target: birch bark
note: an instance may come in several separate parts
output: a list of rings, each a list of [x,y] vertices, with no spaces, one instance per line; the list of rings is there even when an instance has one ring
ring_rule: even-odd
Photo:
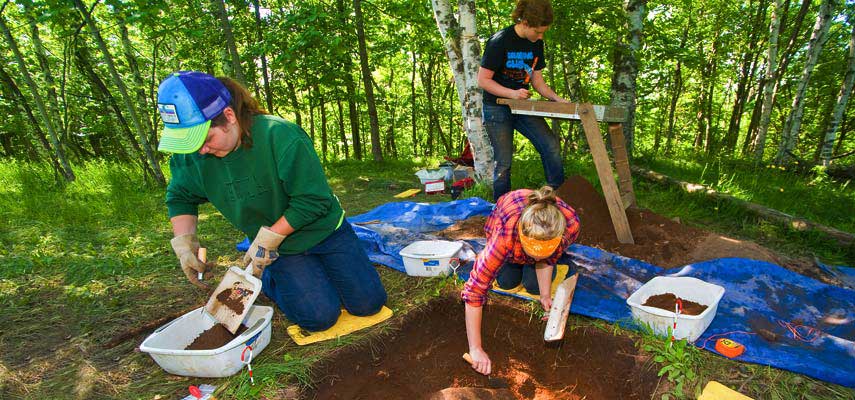
[[[805,93],[813,71],[828,35],[832,17],[837,4],[837,0],[824,0],[817,15],[808,49],[808,58],[804,67],[791,108],[781,139],[776,157],[776,163],[781,164],[790,159],[789,153],[794,149],[798,139],[804,108]]]
[[[820,156],[824,166],[828,166],[830,162],[838,128],[842,119],[848,100],[853,89],[853,83],[855,83],[855,25],[853,25],[853,29],[849,40],[848,59],[847,69],[838,95],[838,98],[832,113],[832,118],[828,126],[824,139]]]
[[[475,21],[475,0],[459,0],[457,14],[453,11],[453,7],[449,0],[431,0],[434,16],[441,35],[457,89],[462,111],[464,126],[473,152],[476,178],[480,181],[488,184],[492,182],[494,158],[490,141],[481,120],[482,102],[482,92],[477,83],[477,76],[480,65],[480,50]]]

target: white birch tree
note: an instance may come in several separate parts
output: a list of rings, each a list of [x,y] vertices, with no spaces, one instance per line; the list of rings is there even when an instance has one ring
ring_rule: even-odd
[[[636,80],[638,75],[638,60],[637,55],[641,48],[641,40],[647,0],[624,0],[624,7],[627,20],[628,34],[626,38],[619,37],[615,50],[614,71],[611,86],[611,105],[627,108],[627,118],[623,125],[627,151],[631,158],[634,140],[635,113],[637,102]]]
[[[489,138],[482,122],[482,92],[477,83],[477,76],[480,65],[480,47],[477,35],[474,0],[459,0],[457,14],[453,10],[450,0],[431,0],[434,14],[443,42],[456,85],[461,106],[464,125],[474,156],[476,178],[480,181],[488,183],[492,182],[494,163],[493,153]]]
[[[828,126],[822,145],[820,156],[823,166],[828,166],[830,162],[837,133],[844,112],[853,89],[853,83],[855,83],[855,21],[851,21],[853,28],[850,38],[848,48],[848,60],[846,72],[832,113],[832,118]]]
[[[795,96],[793,100],[790,113],[784,127],[776,156],[775,163],[780,164],[786,162],[790,157],[790,153],[795,147],[798,140],[801,122],[804,112],[804,104],[806,89],[823,47],[827,39],[833,13],[838,0],[823,0],[819,10],[809,43],[807,60],[802,73],[802,77],[798,84]]]
[[[780,15],[782,8],[782,0],[776,0],[771,16],[769,43],[765,76],[765,80],[767,83],[764,87],[763,99],[759,126],[758,131],[753,144],[755,160],[761,161],[764,154],[766,138],[770,121],[773,100],[775,76],[777,67],[778,37],[780,25]]]

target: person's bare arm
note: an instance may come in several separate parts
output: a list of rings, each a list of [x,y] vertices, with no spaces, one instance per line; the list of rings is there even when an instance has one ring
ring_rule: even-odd
[[[554,101],[562,103],[568,103],[569,101],[561,97],[554,92],[545,82],[542,74],[542,70],[537,70],[533,72],[532,81],[532,85],[535,90],[545,98],[551,101]]]
[[[531,95],[529,90],[523,88],[515,90],[513,89],[507,88],[501,85],[493,79],[494,71],[481,67],[480,66],[478,74],[478,84],[481,88],[498,97],[516,99],[528,99]]]

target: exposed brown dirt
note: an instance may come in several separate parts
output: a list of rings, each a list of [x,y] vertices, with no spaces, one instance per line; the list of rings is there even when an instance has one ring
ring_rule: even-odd
[[[514,399],[648,399],[655,390],[658,379],[656,372],[648,363],[649,357],[639,354],[630,338],[611,334],[592,327],[582,326],[568,330],[563,341],[548,346],[543,340],[544,322],[531,317],[512,300],[495,298],[486,308],[482,329],[485,349],[493,362],[493,377],[505,380]],[[317,390],[306,397],[320,399],[423,399],[428,398],[467,399],[475,392],[480,398],[495,399],[507,398],[507,391],[489,390],[487,377],[478,374],[461,357],[467,350],[463,305],[455,298],[446,296],[406,316],[398,331],[367,349],[346,348],[327,362],[316,376]]]
[[[668,293],[659,294],[651,296],[642,304],[646,306],[654,307],[673,312],[675,309],[676,302],[678,297],[672,293],[668,292]],[[686,299],[680,299],[682,304],[682,309],[681,314],[697,316],[704,312],[708,307],[707,305],[703,305]]]
[[[796,272],[827,283],[836,284],[834,280],[821,272],[814,263],[806,259],[795,259],[780,255],[753,242],[730,238],[682,224],[677,220],[673,220],[646,209],[631,207],[626,211],[635,244],[623,244],[617,241],[605,198],[584,177],[577,175],[568,178],[556,193],[576,210],[581,222],[579,243],[624,256],[637,259],[665,268],[674,268],[697,262],[726,257],[738,257],[771,262]],[[437,234],[453,240],[484,237],[484,224],[487,218],[479,216],[462,221]]]
[[[216,349],[225,345],[248,329],[245,325],[239,325],[235,333],[233,335],[223,324],[216,324],[211,328],[201,333],[185,350],[201,350]]]

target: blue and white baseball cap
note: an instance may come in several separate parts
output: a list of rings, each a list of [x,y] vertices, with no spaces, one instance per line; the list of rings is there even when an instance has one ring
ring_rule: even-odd
[[[220,114],[231,103],[231,94],[221,81],[208,74],[195,71],[180,71],[172,74],[160,83],[158,94],[158,110],[164,123],[164,130],[158,146],[158,151],[183,154],[192,153],[201,148],[205,141],[212,119]]]

